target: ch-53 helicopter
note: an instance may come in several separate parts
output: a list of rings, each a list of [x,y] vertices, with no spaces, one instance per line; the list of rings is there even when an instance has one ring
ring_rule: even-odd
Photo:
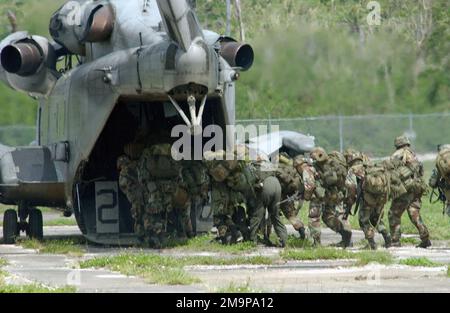
[[[162,135],[174,125],[184,123],[191,128],[210,125],[232,125],[235,121],[235,83],[241,73],[252,66],[254,55],[252,46],[201,28],[190,0],[77,0],[66,2],[51,18],[49,30],[53,40],[23,32],[12,33],[0,43],[0,80],[13,89],[26,93],[39,100],[37,116],[37,132],[35,144],[24,147],[0,146],[0,202],[7,205],[17,205],[17,211],[12,209],[5,211],[3,225],[4,243],[13,243],[22,230],[30,237],[40,239],[44,236],[42,213],[35,207],[44,206],[61,210],[68,216],[74,214],[80,229],[88,240],[103,244],[129,244],[135,241],[129,202],[118,187],[117,158],[123,153],[124,147],[142,129]],[[158,137],[159,142],[171,139]]]

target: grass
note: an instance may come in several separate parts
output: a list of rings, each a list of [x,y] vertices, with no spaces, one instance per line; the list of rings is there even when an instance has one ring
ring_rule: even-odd
[[[77,224],[75,219],[73,218],[57,218],[59,219],[54,219],[46,221],[44,221],[44,226],[76,226]]]
[[[244,284],[240,284],[240,285],[233,282],[232,282],[226,287],[220,288],[215,291],[218,293],[262,293],[263,291],[251,287],[250,285],[250,281],[249,280]]]
[[[381,251],[369,251],[353,252],[346,250],[337,249],[320,247],[321,248],[314,249],[294,250],[288,249],[282,252],[281,255],[282,259],[287,260],[301,261],[314,260],[356,260],[356,265],[361,266],[366,265],[370,263],[391,264],[394,262],[392,257],[389,252]]]
[[[214,241],[214,237],[211,235],[205,235],[201,236],[198,236],[188,240],[181,245],[173,244],[169,245],[174,249],[179,250],[183,250],[207,252],[220,252],[232,254],[240,254],[244,252],[249,252],[256,251],[257,247],[254,243],[248,242],[244,242],[233,245],[224,245],[218,242]]]
[[[186,272],[183,267],[198,265],[216,265],[220,266],[231,265],[243,265],[247,264],[260,265],[269,265],[273,264],[273,260],[269,258],[260,256],[252,257],[219,258],[213,257],[189,257],[177,258],[157,255],[141,254],[125,254],[117,256],[102,257],[84,261],[80,263],[80,268],[106,268],[123,274],[129,276],[139,276],[144,278],[150,283],[165,285],[188,285],[199,282],[199,280]]]
[[[447,272],[447,277],[449,277],[450,279],[450,265],[448,265]]]
[[[420,244],[420,240],[416,238],[406,237],[402,237],[400,241],[402,245],[412,245],[416,246],[416,245]]]
[[[19,245],[26,249],[31,249],[38,250],[39,253],[46,254],[61,254],[74,256],[78,257],[83,255],[85,253],[85,249],[80,246],[80,245],[85,243],[84,239],[75,239],[53,240],[48,240],[40,241],[33,239],[25,239],[18,242]]]
[[[441,263],[434,262],[424,257],[419,257],[421,258],[409,258],[402,260],[399,261],[399,264],[410,266],[419,267],[441,267],[444,265]]]

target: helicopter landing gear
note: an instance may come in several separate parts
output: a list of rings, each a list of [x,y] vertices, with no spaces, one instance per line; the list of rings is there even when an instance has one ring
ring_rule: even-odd
[[[17,236],[19,235],[19,230],[17,214],[15,210],[11,209],[5,211],[3,221],[3,234],[4,244],[14,244]]]
[[[29,238],[32,239],[43,240],[43,219],[42,212],[38,209],[29,206],[24,202],[20,202],[18,206],[19,216],[19,231],[24,231]]]

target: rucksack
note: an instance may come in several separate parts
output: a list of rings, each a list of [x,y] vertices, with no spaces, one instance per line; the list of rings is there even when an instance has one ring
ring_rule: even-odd
[[[450,149],[448,149],[440,152],[437,157],[436,164],[437,167],[441,176],[445,179],[447,183],[450,183]]]
[[[156,145],[144,151],[145,165],[148,171],[151,178],[158,179],[165,179],[167,180],[179,177],[180,173],[181,167],[180,163],[176,161],[172,158],[171,151],[171,146],[168,144],[164,144],[160,145]]]
[[[278,179],[282,187],[283,194],[287,194],[290,195],[298,192],[302,185],[301,178],[296,169],[291,166],[280,163],[278,167],[275,172],[275,175]]]
[[[380,166],[375,166],[366,168],[366,172],[363,185],[363,191],[376,195],[383,195],[389,193],[390,185],[389,177],[384,167]]]
[[[345,182],[347,177],[348,171],[345,158],[341,153],[334,151],[328,155],[329,157],[328,161],[323,165],[322,176],[322,180],[326,188],[327,187],[336,187],[340,189],[345,188]]]

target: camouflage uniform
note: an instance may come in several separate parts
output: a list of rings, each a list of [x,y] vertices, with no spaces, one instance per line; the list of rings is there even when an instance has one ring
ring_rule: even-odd
[[[362,153],[349,148],[345,153],[345,156],[349,170],[346,182],[347,190],[347,195],[346,204],[349,209],[355,204],[359,193],[364,196],[360,199],[358,217],[360,226],[364,233],[369,244],[368,247],[374,250],[376,249],[375,236],[375,229],[382,235],[385,241],[385,247],[391,247],[391,238],[384,224],[383,218],[384,214],[384,207],[388,201],[389,193],[389,177],[384,167],[376,166],[371,162],[369,158]],[[381,193],[376,194],[366,188],[364,181],[367,171],[371,172],[375,168],[380,169],[385,178],[384,185],[385,191]]]
[[[182,186],[187,192],[188,198],[187,209],[181,211],[179,216],[181,220],[180,222],[185,234],[189,237],[194,236],[191,218],[191,205],[198,203],[204,203],[208,200],[209,184],[209,177],[207,171],[202,162],[196,161],[183,161],[181,173],[182,179]]]
[[[122,191],[126,196],[131,205],[131,214],[134,221],[134,230],[136,234],[140,237],[144,236],[144,231],[143,226],[142,219],[144,204],[144,199],[142,187],[139,183],[138,174],[138,162],[136,161],[130,160],[130,158],[124,155],[119,157],[117,162],[117,166],[119,171],[119,186]]]
[[[417,229],[418,229],[422,242],[418,247],[426,248],[431,246],[429,232],[421,217],[420,212],[422,200],[421,199],[423,193],[417,194],[419,193],[408,190],[408,193],[393,200],[389,213],[389,221],[393,245],[398,246],[400,245],[401,232],[401,217],[406,210],[410,219]],[[417,158],[415,154],[411,149],[409,140],[406,137],[402,136],[395,139],[395,145],[397,149],[391,157],[391,161],[397,161],[408,168],[412,170],[414,180],[422,180],[423,174],[423,167],[421,162]]]
[[[145,207],[143,219],[146,238],[149,244],[157,248],[163,246],[167,235],[167,222],[168,216],[174,213],[174,204],[176,204],[175,198],[178,193],[182,193],[182,189],[179,189],[181,183],[180,168],[179,163],[173,160],[170,153],[171,149],[170,144],[161,144],[145,149],[140,159],[139,168],[139,181],[144,187]]]
[[[352,234],[350,224],[343,219],[344,213],[345,212],[343,202],[347,193],[345,184],[347,173],[344,157],[339,155],[342,160],[340,165],[339,163],[328,155],[323,148],[315,148],[311,153],[311,158],[315,161],[314,166],[319,175],[321,184],[325,189],[324,205],[322,215],[322,220],[328,227],[342,236],[342,240],[337,246],[348,247],[352,245],[351,240]],[[337,155],[337,152],[333,152]]]
[[[212,183],[211,203],[211,207],[213,214],[214,225],[217,229],[218,233],[218,239],[222,241],[222,243],[227,244],[237,242],[242,240],[244,236],[248,234],[245,231],[245,225],[243,228],[241,224],[237,223],[235,216],[238,212],[245,200],[241,194],[232,190],[225,184],[214,181]]]
[[[244,212],[244,218],[242,218],[242,213],[238,214],[244,206],[245,199],[239,191],[234,189],[229,186],[229,177],[238,165],[238,161],[233,161],[221,160],[226,156],[224,151],[215,152],[205,154],[205,165],[208,171],[211,183],[211,208],[213,213],[214,225],[218,231],[218,235],[217,239],[221,241],[225,244],[231,244],[243,240],[247,233],[247,226]],[[242,184],[244,182],[238,182]]]
[[[276,171],[276,175],[281,185],[282,189],[280,209],[283,214],[289,221],[297,232],[299,232],[301,239],[305,239],[305,226],[298,216],[299,212],[303,205],[303,196],[304,192],[303,187],[302,178],[293,166],[292,161],[281,159],[285,162],[280,162]],[[293,197],[297,194],[299,196],[290,200],[289,197]]]
[[[308,216],[309,220],[308,229],[309,227],[310,234],[314,241],[314,245],[320,245],[321,241],[321,223],[320,219],[323,205],[322,199],[324,195],[324,191],[317,180],[318,175],[314,167],[308,163],[308,161],[303,157],[297,157],[294,161],[294,166],[302,178],[303,188],[303,196],[304,200],[309,201],[309,212]]]
[[[448,167],[449,163],[448,159],[450,156],[450,145],[446,144],[448,145],[443,145],[439,147],[438,156],[436,160],[436,167],[433,171],[432,175],[429,182],[430,187],[434,189],[439,188],[444,193],[445,199],[445,210],[447,215],[450,216],[450,176],[445,177],[445,175],[440,168],[439,162],[442,158],[442,163]]]

